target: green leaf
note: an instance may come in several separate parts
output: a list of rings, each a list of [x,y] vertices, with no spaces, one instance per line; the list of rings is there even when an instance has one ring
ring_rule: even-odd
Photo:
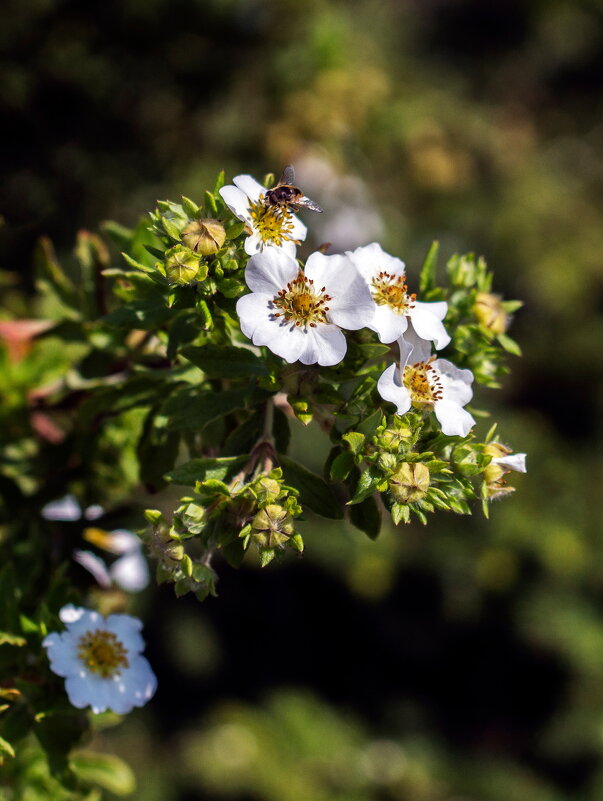
[[[370,469],[361,473],[354,493],[347,505],[353,505],[361,502],[371,495],[372,495],[376,488],[379,480],[378,476],[373,475]]]
[[[99,226],[101,230],[115,245],[121,249],[128,248],[134,236],[134,231],[114,221],[102,221]]]
[[[20,636],[15,635],[4,631],[0,631],[0,646],[5,644],[18,647],[24,647],[27,643],[26,639]]]
[[[172,310],[163,306],[152,305],[148,303],[133,303],[125,307],[119,308],[100,319],[107,325],[123,328],[149,330],[153,330],[159,327],[168,321],[173,314]]]
[[[132,267],[145,273],[151,273],[156,272],[155,268],[147,266],[137,261],[130,256],[126,252],[122,252],[121,255],[128,265]]]
[[[420,292],[424,293],[435,287],[435,278],[437,261],[439,249],[439,242],[435,240],[431,244],[424,261],[420,273],[420,280],[419,284]]]
[[[497,340],[504,349],[506,351],[512,354],[512,355],[521,356],[522,352],[520,347],[518,343],[510,337],[503,333],[502,333],[497,336]]]
[[[181,196],[182,206],[187,215],[193,219],[197,217],[199,213],[200,207],[192,200],[185,196]]]
[[[365,533],[370,539],[374,540],[378,537],[381,526],[381,515],[376,501],[373,494],[357,504],[350,507],[350,522],[357,528]]]
[[[122,796],[128,795],[134,792],[136,788],[136,780],[133,772],[126,762],[117,756],[112,754],[97,753],[89,751],[80,751],[72,755],[70,762],[70,766],[80,779],[87,784],[99,786],[115,795]]]
[[[234,239],[244,232],[246,227],[246,222],[237,222],[229,226],[226,230],[226,239],[230,240]]]
[[[364,344],[357,345],[357,349],[362,352],[365,359],[377,358],[386,354],[390,351],[390,345],[386,345],[379,343],[366,343]]]
[[[265,364],[258,356],[248,349],[211,345],[197,347],[188,346],[181,351],[182,355],[202,370],[208,378],[248,378],[264,376],[268,374]]]
[[[285,482],[298,490],[300,494],[300,502],[302,506],[307,507],[317,514],[330,519],[342,519],[343,515],[340,503],[328,485],[321,477],[284,455],[278,454],[278,460],[283,470]]]
[[[378,409],[371,414],[356,426],[357,431],[365,435],[367,439],[372,438],[375,434],[378,427],[382,421],[383,415],[382,410]]]
[[[251,400],[248,391],[242,390],[225,390],[221,392],[205,391],[189,386],[178,390],[168,399],[161,410],[169,417],[168,428],[175,430],[184,430],[188,429],[201,430],[210,423],[236,410],[244,409]]]
[[[330,467],[330,476],[333,481],[344,481],[348,476],[355,465],[353,454],[349,451],[340,452],[334,459]]]
[[[343,435],[342,439],[348,444],[351,451],[355,456],[362,452],[366,438],[364,434],[352,431]]]
[[[43,237],[38,240],[34,253],[34,262],[37,278],[41,288],[53,293],[56,297],[70,311],[64,310],[67,316],[73,319],[80,318],[80,312],[77,292],[73,283],[63,270],[56,257],[52,243],[47,237]]]
[[[237,457],[201,458],[193,459],[175,468],[164,476],[170,483],[194,487],[196,483],[212,479],[222,481],[231,473],[243,466],[248,456],[235,456]]]
[[[0,752],[7,754],[12,757],[15,758],[15,753],[14,749],[10,743],[6,740],[0,736]],[[0,764],[1,762],[1,756],[0,758]]]

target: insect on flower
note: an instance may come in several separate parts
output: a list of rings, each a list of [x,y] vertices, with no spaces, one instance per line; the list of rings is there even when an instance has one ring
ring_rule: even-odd
[[[287,208],[294,212],[298,211],[302,208],[322,213],[323,209],[310,199],[304,195],[298,187],[294,185],[295,179],[295,172],[292,165],[287,165],[284,169],[280,177],[278,184],[272,189],[267,191],[265,197],[265,203],[268,207],[272,206],[274,207]]]

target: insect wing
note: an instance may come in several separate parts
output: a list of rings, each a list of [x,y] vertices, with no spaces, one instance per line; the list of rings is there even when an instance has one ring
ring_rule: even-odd
[[[300,208],[304,208],[316,212],[322,213],[323,209],[316,203],[307,197],[303,196],[295,201],[295,206]]]
[[[295,171],[293,165],[287,165],[283,170],[278,182],[278,185],[293,185],[295,182]]]

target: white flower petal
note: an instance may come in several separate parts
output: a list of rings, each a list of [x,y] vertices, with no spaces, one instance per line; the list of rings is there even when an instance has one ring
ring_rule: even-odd
[[[256,202],[258,201],[261,195],[265,195],[266,189],[250,175],[245,174],[234,177],[233,182],[251,201]]]
[[[146,658],[139,656],[130,662],[130,667],[119,675],[115,676],[108,689],[110,708],[118,714],[126,714],[131,711],[133,707],[143,706],[155,693],[157,686],[157,680]]]
[[[105,693],[102,687],[99,687],[98,682],[93,683],[88,675],[69,675],[65,682],[65,689],[72,705],[78,708],[84,708],[90,705],[95,705],[93,711],[98,712],[106,711],[107,707]]]
[[[47,650],[47,654],[52,671],[58,675],[65,677],[69,675],[77,674],[81,669],[81,662],[78,658],[74,642],[70,635],[60,634],[55,632],[46,636],[42,644]]]
[[[305,365],[317,363],[323,366],[332,366],[338,364],[344,358],[347,348],[347,342],[341,330],[337,326],[323,324],[316,327],[307,329],[306,346],[298,358]]]
[[[328,256],[316,251],[306,260],[305,275],[313,281],[317,288],[324,286],[330,296],[328,318],[337,325],[352,330],[368,327],[374,315],[375,304],[365,282],[349,258],[339,254]]]
[[[432,354],[432,342],[418,337],[411,323],[402,337],[404,341],[404,346],[400,343],[400,350],[406,354],[410,348],[408,360],[408,364],[415,364],[428,361]]]
[[[70,624],[75,622],[90,614],[90,610],[80,607],[76,607],[72,604],[67,604],[60,609],[59,617],[63,623]]]
[[[443,397],[447,400],[453,401],[463,406],[467,404],[471,399],[473,395],[471,384],[473,381],[473,375],[471,371],[466,369],[460,369],[446,359],[436,359],[432,364],[434,368],[438,371],[443,390]]]
[[[525,462],[527,454],[525,453],[513,453],[506,456],[494,458],[491,462],[508,468],[515,471],[524,473],[527,471]]]
[[[45,519],[53,521],[70,522],[79,520],[81,517],[81,508],[74,495],[67,495],[62,498],[47,504],[42,508],[41,514]]]
[[[90,573],[98,584],[102,587],[108,588],[112,585],[112,581],[109,572],[105,563],[102,559],[91,551],[75,550],[73,553],[73,559]]]
[[[437,317],[442,322],[446,316],[448,309],[448,305],[446,301],[439,301],[437,302],[431,302],[427,303],[419,302],[415,302],[415,306],[424,307],[428,308],[431,314]]]
[[[353,251],[347,251],[346,254],[350,257],[369,286],[378,273],[384,271],[396,276],[405,274],[405,264],[399,259],[384,252],[378,243],[371,243],[371,244],[357,248]]]
[[[142,543],[139,537],[129,530],[122,529],[118,529],[109,533],[106,539],[106,549],[115,554],[119,555],[141,550]]]
[[[385,370],[380,377],[377,386],[378,392],[384,400],[389,401],[397,405],[397,414],[402,415],[408,411],[411,407],[411,397],[408,391],[401,382],[400,377],[400,372],[395,362]]]
[[[295,215],[291,215],[291,222],[292,226],[291,235],[294,240],[301,241],[305,241],[307,234],[307,226]]]
[[[475,423],[474,418],[464,409],[457,403],[451,400],[443,399],[435,402],[434,407],[435,414],[441,426],[443,433],[448,436],[459,436],[463,437],[468,434]]]
[[[434,342],[436,349],[440,349],[446,346],[450,342],[451,338],[446,331],[442,323],[435,314],[433,314],[429,308],[432,304],[415,302],[414,308],[409,309],[409,315],[412,321],[413,327],[419,337],[425,340],[430,340]]]
[[[110,569],[110,573],[113,580],[119,587],[127,592],[137,593],[141,591],[147,587],[150,579],[147,561],[141,552],[137,552],[126,554],[114,562]]]
[[[249,199],[245,193],[235,186],[230,185],[220,188],[219,193],[229,209],[237,217],[243,221],[251,224],[251,217],[249,209]]]
[[[245,280],[249,288],[256,293],[266,293],[273,297],[298,275],[299,267],[295,260],[280,248],[268,247],[261,252],[251,257],[248,262],[245,272]]]
[[[272,301],[273,295],[262,293],[252,293],[242,297],[237,301],[236,310],[242,332],[257,345],[266,345],[272,336],[277,336],[279,323],[273,316],[274,312]]]
[[[105,627],[107,630],[113,632],[123,645],[128,652],[128,659],[131,654],[137,654],[144,650],[145,644],[141,635],[142,623],[138,618],[125,614],[113,614],[108,616]]]
[[[408,325],[408,319],[405,315],[394,312],[392,308],[386,305],[375,305],[374,315],[371,322],[368,327],[377,332],[380,341],[386,345],[397,340],[406,332]]]

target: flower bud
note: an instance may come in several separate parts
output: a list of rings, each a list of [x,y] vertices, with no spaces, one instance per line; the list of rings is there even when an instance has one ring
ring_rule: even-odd
[[[185,285],[190,283],[197,277],[199,270],[199,257],[192,252],[189,248],[181,246],[175,246],[166,253],[166,260],[165,264],[166,276],[170,282],[180,285]]]
[[[181,235],[182,240],[186,246],[197,253],[202,256],[207,256],[215,254],[221,248],[225,241],[226,233],[222,223],[218,220],[210,218],[206,218],[194,221],[184,228]]]
[[[281,484],[274,479],[267,476],[262,476],[255,484],[255,490],[258,502],[261,505],[271,504],[278,498],[281,493]]]
[[[263,548],[273,549],[284,544],[294,533],[294,528],[291,516],[282,506],[274,504],[270,504],[256,514],[252,522],[252,530],[251,535],[257,544]]]
[[[504,476],[512,470],[525,473],[525,453],[514,453],[510,449],[498,442],[492,442],[484,447],[484,454],[491,457],[491,461],[484,470],[484,480],[486,484],[488,498],[495,498],[512,493],[516,488],[507,485]]]
[[[502,334],[507,330],[509,322],[509,317],[505,311],[500,297],[491,293],[479,292],[477,295],[473,310],[475,317],[480,325],[495,335]]]
[[[430,473],[428,467],[422,462],[415,463],[401,463],[395,473],[389,478],[389,490],[396,501],[400,503],[409,503],[418,501],[424,498],[430,485]]]

